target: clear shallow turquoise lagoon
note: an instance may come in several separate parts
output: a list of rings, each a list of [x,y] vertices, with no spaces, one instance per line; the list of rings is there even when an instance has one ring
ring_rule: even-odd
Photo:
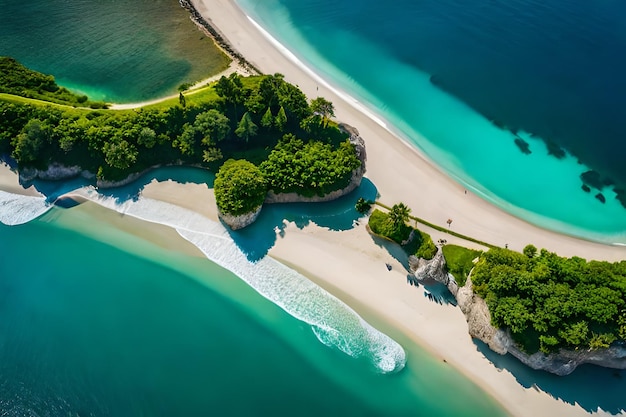
[[[621,77],[614,76],[614,84],[597,78],[586,65],[576,69],[570,65],[578,48],[571,46],[563,47],[564,61],[559,68],[558,54],[549,61],[550,51],[537,47],[536,33],[530,46],[524,43],[525,31],[552,35],[545,41],[556,48],[559,35],[573,24],[585,24],[584,33],[591,45],[598,42],[617,53],[621,40],[617,36],[610,45],[602,40],[623,26],[612,20],[610,28],[601,30],[599,40],[593,38],[594,30],[604,20],[579,21],[578,16],[586,11],[580,1],[563,2],[543,8],[525,1],[498,2],[489,7],[469,7],[466,3],[453,0],[416,2],[402,1],[382,7],[377,1],[363,1],[356,7],[353,1],[237,0],[246,12],[315,71],[382,117],[389,127],[411,144],[422,151],[446,172],[468,188],[515,215],[549,229],[607,243],[626,243],[626,210],[616,199],[611,187],[601,190],[607,201],[603,204],[595,196],[600,190],[584,193],[579,175],[592,167],[621,179],[623,165],[613,161],[622,152],[623,140],[608,140],[607,124],[619,125],[618,109],[610,105],[620,101]],[[540,135],[577,153],[586,166],[570,155],[561,160],[549,155]],[[534,49],[543,56],[523,55],[536,61],[512,61],[519,50]],[[562,131],[571,132],[574,125],[588,121],[583,136],[553,134]],[[589,7],[587,13],[611,17],[611,5]],[[532,153],[525,156],[514,142],[515,134],[527,141]],[[598,87],[594,100],[584,101],[591,92],[589,77],[593,77]],[[536,20],[547,20],[561,11],[561,17],[555,27]],[[602,65],[610,67],[612,55],[604,50]],[[520,33],[513,33],[506,28],[512,20]],[[446,88],[435,87],[430,76],[437,75],[437,84],[445,84]],[[492,118],[511,128],[502,129],[492,122]],[[616,4],[613,13],[620,15],[624,8]],[[469,83],[464,89],[450,87],[462,85],[464,77]],[[618,68],[622,62],[613,54]],[[484,104],[490,100],[501,105]],[[546,90],[552,93],[548,100]]]
[[[206,259],[171,252],[110,225],[120,215],[87,205],[66,209],[54,208],[39,219],[20,226],[0,226],[0,316],[0,410],[10,416],[195,416],[218,415],[244,416],[339,415],[366,416],[492,416],[505,415],[488,396],[446,364],[435,360],[409,341],[402,344],[407,353],[407,365],[399,372],[384,374],[372,368],[366,359],[356,359],[319,342],[310,326],[294,318],[263,297],[237,277]]]
[[[12,0],[0,0],[0,55],[12,56],[30,68],[54,75],[59,84],[88,95],[91,99],[118,102],[131,102],[157,98],[166,94],[176,93],[179,84],[198,81],[219,72],[227,66],[228,60],[214,45],[189,19],[189,13],[181,7],[176,0],[117,0],[89,1],[39,0],[24,2]]]

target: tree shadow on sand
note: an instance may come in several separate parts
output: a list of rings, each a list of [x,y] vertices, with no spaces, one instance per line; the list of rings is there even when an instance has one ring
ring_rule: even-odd
[[[257,220],[251,226],[235,231],[225,226],[232,239],[251,262],[255,262],[263,258],[274,245],[278,237],[284,236],[287,223],[293,222],[300,230],[312,223],[324,228],[337,231],[348,230],[353,228],[362,216],[355,208],[356,201],[361,197],[374,201],[378,192],[375,186],[368,178],[363,178],[361,185],[349,194],[334,201],[323,203],[303,203],[265,204]]]
[[[546,393],[552,397],[571,404],[577,404],[589,412],[597,412],[599,408],[611,414],[617,414],[626,409],[626,370],[615,370],[587,364],[579,366],[572,374],[565,376],[559,376],[543,371],[539,371],[531,369],[509,354],[503,356],[491,351],[487,345],[474,338],[477,349],[500,370],[505,370],[511,373],[522,386]]]
[[[406,278],[407,285],[412,286],[420,291],[420,293],[433,302],[442,305],[451,305],[456,306],[456,300],[445,285],[432,279],[422,280],[418,280],[410,271],[408,259],[412,253],[409,253],[406,248],[396,243],[372,234],[370,236],[376,245],[386,250],[390,256],[400,263],[407,273]]]

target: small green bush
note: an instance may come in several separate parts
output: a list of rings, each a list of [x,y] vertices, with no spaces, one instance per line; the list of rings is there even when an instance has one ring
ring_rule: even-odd
[[[218,208],[224,213],[235,215],[240,215],[254,211],[263,204],[267,191],[266,184],[260,169],[253,164],[245,160],[231,160],[225,162],[216,175],[214,186],[214,191]]]
[[[429,260],[435,256],[437,252],[437,248],[434,243],[430,235],[426,233],[416,229],[416,232],[419,233],[420,243],[419,247],[415,253],[415,256]]]
[[[408,239],[412,229],[410,226],[404,225],[394,230],[393,223],[390,218],[389,215],[377,209],[375,209],[370,216],[368,223],[371,231],[376,234],[389,239],[399,244]]]

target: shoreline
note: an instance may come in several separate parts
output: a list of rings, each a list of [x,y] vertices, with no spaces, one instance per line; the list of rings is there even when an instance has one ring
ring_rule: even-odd
[[[363,223],[357,228],[345,231],[332,231],[312,224],[300,230],[294,223],[288,223],[282,238],[277,240],[268,255],[300,273],[344,302],[364,319],[386,334],[399,333],[424,349],[431,355],[448,363],[476,384],[514,416],[537,416],[549,409],[548,415],[589,415],[584,410],[550,397],[547,393],[524,388],[518,384],[514,376],[497,368],[477,350],[468,333],[464,316],[457,307],[438,305],[421,296],[421,289],[415,289],[406,285],[406,270],[382,247],[378,246],[367,232]],[[114,227],[163,247],[198,257],[198,248],[194,247],[171,227],[99,206],[97,202],[88,202],[82,213],[97,216]],[[217,220],[213,190],[202,184],[180,183],[171,180],[160,182],[155,180],[145,186],[142,196],[187,208],[212,220]],[[91,198],[79,191],[63,195],[78,200]],[[514,399],[503,395],[503,390],[509,394],[515,392]],[[386,271],[385,262],[392,265],[392,271]],[[189,248],[184,251],[179,245]]]
[[[237,73],[243,76],[251,75],[252,74],[240,64],[233,59],[226,69],[205,79],[199,81],[188,88],[184,93],[193,94],[196,90],[206,86],[211,83],[218,80],[223,76],[228,76],[233,73]],[[180,95],[177,94],[174,94],[141,102],[127,103],[108,103],[108,110],[126,110],[139,108],[159,103],[168,100],[176,98]]]
[[[379,189],[381,201],[389,205],[402,201],[413,209],[413,214],[434,224],[444,225],[448,218],[454,219],[450,230],[502,247],[507,243],[509,248],[520,251],[528,244],[554,251],[563,256],[582,256],[588,259],[616,261],[626,258],[626,247],[585,240],[544,229],[522,220],[474,194],[470,190],[465,194],[465,188],[446,174],[423,154],[390,129],[386,123],[341,89],[324,80],[290,53],[266,32],[239,8],[234,0],[193,0],[199,12],[211,16],[211,20],[222,32],[228,41],[255,65],[266,73],[281,72],[287,81],[299,86],[308,97],[322,96],[334,103],[336,119],[356,127],[366,142],[368,153],[368,171],[366,175]],[[450,235],[435,232],[434,240]],[[388,170],[391,166],[397,169],[393,176]],[[417,190],[417,194],[411,194],[407,190]],[[422,195],[429,196],[428,200],[423,200]]]
[[[372,114],[354,99],[324,80],[300,62],[293,62],[294,55],[267,37],[256,23],[240,9],[234,0],[194,0],[200,12],[206,14],[233,46],[252,63],[266,73],[281,72],[286,80],[299,86],[308,97],[323,96],[334,103],[336,119],[356,127],[365,140],[368,151],[368,171],[366,175],[378,188],[381,200],[388,204],[403,201],[414,210],[413,214],[436,224],[444,224],[447,218],[453,219],[452,229],[462,234],[519,251],[528,243],[553,251],[563,256],[582,256],[586,258],[614,261],[626,259],[626,247],[612,246],[571,237],[534,226],[506,212],[472,193],[465,193],[463,187],[445,174],[421,153],[393,132],[383,120]],[[388,253],[379,251],[372,239],[337,237],[350,235],[351,231],[331,233],[313,225],[301,230],[289,225],[283,238],[278,240],[269,254],[296,269],[333,293],[341,293],[348,304],[364,305],[377,316],[437,356],[446,358],[458,370],[479,385],[515,416],[558,415],[590,415],[582,407],[565,403],[544,392],[522,387],[512,374],[497,368],[477,350],[468,334],[465,319],[459,309],[448,309],[453,313],[440,316],[421,300],[411,304],[405,298],[409,290],[404,283],[404,276],[391,285],[388,278],[377,277],[388,272],[377,273],[373,267],[390,261],[394,266],[394,275],[403,270]],[[458,244],[446,234],[421,226],[435,240],[442,238]],[[390,306],[399,304],[403,301],[403,315]],[[329,261],[322,263],[310,253],[318,253]],[[365,277],[368,281],[369,293],[363,289]],[[404,190],[419,190],[417,196]],[[463,240],[460,245],[472,247]],[[392,165],[397,172],[388,172]]]
[[[289,223],[283,239],[278,239],[270,254],[336,295],[359,313],[371,314],[440,358],[444,359],[494,397],[503,407],[516,416],[557,415],[589,415],[582,407],[568,404],[545,393],[522,387],[510,373],[499,370],[477,351],[468,334],[464,318],[458,308],[447,308],[430,303],[405,284],[401,265],[363,233],[364,226],[344,232],[333,232],[311,225],[301,230]],[[392,132],[386,124],[366,109],[361,109],[323,79],[319,80],[289,60],[264,37],[232,0],[194,0],[206,9],[218,5],[207,14],[238,51],[240,47],[252,48],[241,54],[249,59],[261,62],[266,73],[282,72],[286,80],[299,85],[308,97],[323,96],[335,103],[337,119],[357,127],[366,141],[369,153],[367,177],[377,186],[384,202],[390,204],[402,201],[415,210],[413,214],[437,224],[444,224],[446,218],[453,218],[452,230],[519,251],[528,243],[554,251],[566,256],[580,255],[586,258],[616,260],[626,258],[626,248],[609,246],[570,237],[533,226],[472,194],[464,194],[463,187],[448,177],[421,153]],[[181,184],[171,181],[158,183],[153,180],[142,192],[143,196],[183,206],[213,220],[217,218],[212,190],[195,184]],[[468,247],[473,247],[467,242],[458,243],[448,235],[424,226],[419,226],[436,240],[440,238]],[[10,175],[5,172],[6,181],[0,178],[0,189],[12,187],[19,191],[20,185],[11,185]],[[28,195],[41,195],[31,188],[21,190]],[[382,269],[386,261],[394,265],[391,272]],[[398,174],[391,173],[389,167],[397,168]],[[411,196],[407,190],[419,190]],[[423,195],[432,197],[425,201]]]
[[[33,184],[27,188],[24,188],[19,182],[19,178],[18,173],[12,170],[5,161],[0,161],[0,190],[20,195],[36,197],[43,197],[43,195],[37,191]]]

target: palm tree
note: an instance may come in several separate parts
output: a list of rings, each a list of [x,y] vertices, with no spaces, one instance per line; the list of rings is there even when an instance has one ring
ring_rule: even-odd
[[[398,230],[401,226],[406,224],[408,222],[411,209],[403,203],[400,203],[393,205],[389,213],[389,218],[392,223],[394,230]]]

